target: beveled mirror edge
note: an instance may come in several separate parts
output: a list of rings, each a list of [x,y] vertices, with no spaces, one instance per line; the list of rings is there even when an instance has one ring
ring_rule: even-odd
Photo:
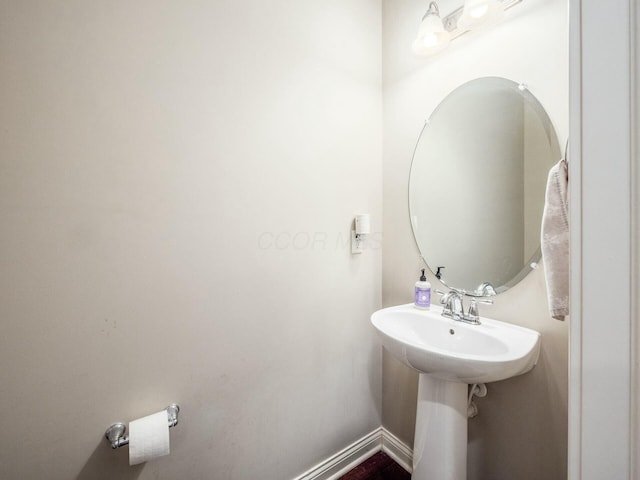
[[[411,192],[411,172],[414,166],[415,155],[421,138],[429,124],[433,116],[446,98],[457,90],[474,81],[493,78],[512,83],[514,88],[522,92],[523,97],[537,112],[548,120],[549,128],[545,130],[551,148],[556,151],[558,162],[564,157],[555,125],[547,111],[526,83],[514,81],[505,77],[495,76],[485,76],[472,79],[462,83],[452,89],[437,104],[433,110],[424,121],[412,152],[412,156],[407,183],[407,200],[409,221],[414,241],[418,250],[419,256],[424,266],[445,288],[457,290],[469,297],[480,298],[491,297],[505,292],[514,287],[527,277],[533,270],[537,269],[542,259],[540,244],[520,271],[507,282],[495,288],[495,293],[491,295],[484,295],[477,292],[477,290],[471,291],[450,285],[443,279],[437,276],[432,267],[427,261],[419,245],[410,208],[411,202],[410,196]]]

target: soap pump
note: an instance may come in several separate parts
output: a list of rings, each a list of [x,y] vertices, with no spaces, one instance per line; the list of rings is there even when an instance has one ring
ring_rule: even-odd
[[[429,309],[431,302],[431,284],[427,280],[425,274],[425,269],[421,269],[422,274],[419,279],[415,285],[414,300],[414,304],[416,308],[423,309]]]

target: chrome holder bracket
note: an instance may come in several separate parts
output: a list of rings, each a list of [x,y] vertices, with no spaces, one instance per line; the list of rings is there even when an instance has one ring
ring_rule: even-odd
[[[123,423],[119,422],[111,425],[105,432],[105,436],[111,446],[112,450],[129,444],[129,438],[125,435],[127,426]],[[179,405],[175,404],[172,404],[166,407],[168,418],[168,427],[175,427],[178,423],[178,416],[180,409]]]

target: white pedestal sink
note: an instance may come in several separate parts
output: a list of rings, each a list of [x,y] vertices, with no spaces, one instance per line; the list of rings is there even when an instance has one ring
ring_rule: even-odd
[[[467,406],[468,384],[485,383],[501,380],[528,372],[536,365],[540,348],[540,334],[536,331],[510,324],[481,317],[479,325],[471,325],[443,317],[441,307],[433,305],[428,311],[415,309],[413,303],[379,310],[372,315],[371,320],[378,332],[384,347],[406,365],[420,372],[414,445],[412,480],[466,480],[467,424]]]

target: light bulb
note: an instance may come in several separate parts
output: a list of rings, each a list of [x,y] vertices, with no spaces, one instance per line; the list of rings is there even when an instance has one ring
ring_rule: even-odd
[[[432,48],[438,44],[438,38],[436,34],[429,32],[423,37],[422,41],[422,45],[426,48]]]
[[[413,44],[413,50],[416,55],[424,56],[432,55],[447,47],[450,42],[450,33],[445,29],[441,18],[438,13],[437,7],[433,1],[430,5],[429,10],[422,20],[417,37]]]
[[[472,17],[478,19],[486,15],[489,10],[489,9],[488,5],[483,5],[478,7],[470,9],[469,14]]]
[[[471,30],[481,28],[495,23],[501,19],[504,13],[503,5],[497,0],[466,0],[463,12],[457,23],[458,28],[464,30]]]

